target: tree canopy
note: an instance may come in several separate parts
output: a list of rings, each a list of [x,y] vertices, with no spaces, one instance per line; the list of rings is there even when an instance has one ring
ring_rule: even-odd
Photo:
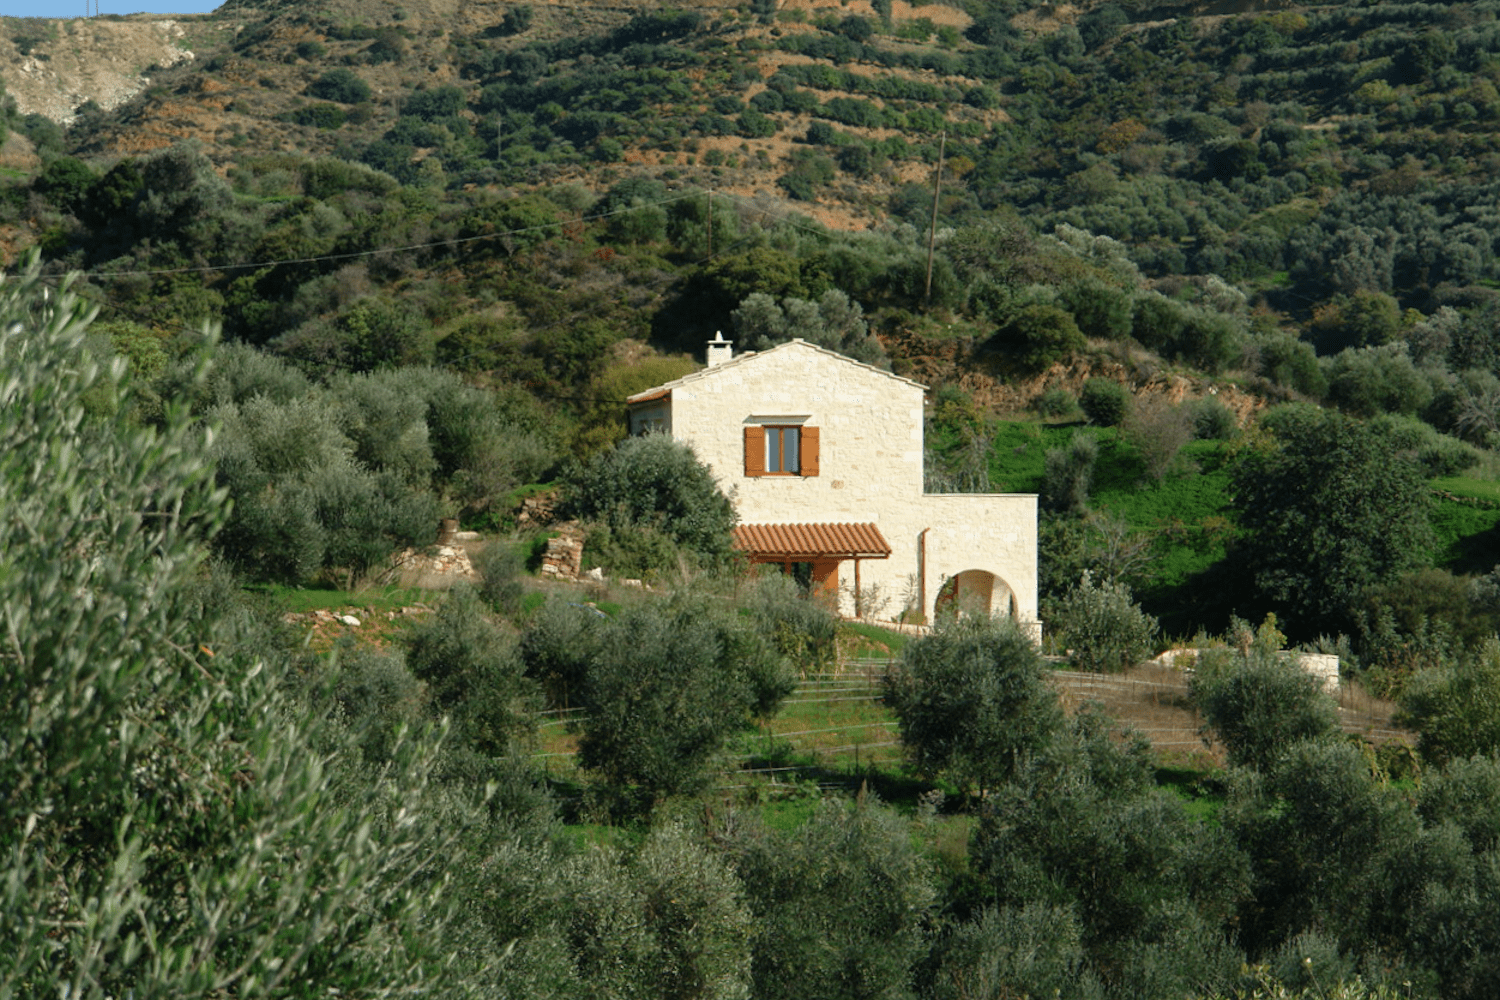
[[[1341,413],[1294,405],[1267,415],[1263,422],[1274,436],[1265,448],[1248,451],[1234,472],[1235,501],[1244,533],[1237,552],[1246,562],[1261,597],[1285,610],[1293,622],[1344,616],[1367,587],[1426,561],[1431,544],[1431,529],[1425,517],[1427,501],[1420,467],[1371,428]]]

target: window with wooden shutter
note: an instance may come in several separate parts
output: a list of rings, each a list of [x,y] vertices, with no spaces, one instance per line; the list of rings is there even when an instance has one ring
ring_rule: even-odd
[[[803,426],[801,430],[800,455],[800,471],[801,475],[810,477],[819,475],[820,452],[819,445],[819,428]]]
[[[766,440],[764,427],[756,425],[744,427],[744,438],[745,452],[744,463],[746,476],[760,476],[765,474]]]

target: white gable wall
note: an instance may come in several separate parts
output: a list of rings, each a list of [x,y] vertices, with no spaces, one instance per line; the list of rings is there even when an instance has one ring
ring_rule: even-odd
[[[1020,619],[1036,620],[1036,498],[1032,495],[923,495],[923,387],[797,341],[764,353],[744,356],[670,384],[670,399],[632,406],[632,432],[640,431],[649,420],[688,444],[714,471],[723,490],[734,501],[742,523],[874,522],[894,550],[888,560],[860,560],[860,585],[877,586],[888,601],[886,615],[901,612],[907,592],[925,596],[924,609],[929,617],[944,579],[974,569],[998,575],[1007,587],[996,585],[992,611],[1009,611],[1008,586]],[[819,428],[819,471],[817,476],[745,476],[744,428],[752,423],[797,425]],[[840,565],[840,586],[853,587],[853,562]]]

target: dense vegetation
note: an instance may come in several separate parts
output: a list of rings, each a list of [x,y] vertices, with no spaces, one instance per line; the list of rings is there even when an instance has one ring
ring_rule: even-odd
[[[1072,24],[1025,0],[971,7],[964,28],[837,8],[654,12],[560,31],[548,10],[515,5],[479,32],[409,16],[267,5],[233,41],[111,115],[87,106],[69,129],[3,104],[0,125],[30,139],[42,167],[0,185],[0,228],[38,259],[0,289],[0,599],[4,614],[0,842],[0,996],[464,994],[537,997],[1486,996],[1496,987],[1495,803],[1500,800],[1500,489],[1500,341],[1495,203],[1500,174],[1500,3],[1360,3],[1194,19],[1137,1],[1086,5]],[[1000,622],[952,621],[908,647],[884,686],[908,756],[902,775],[870,775],[896,802],[831,795],[786,830],[719,785],[743,736],[834,652],[833,619],[782,579],[747,579],[727,544],[733,510],[692,453],[661,438],[622,441],[621,400],[695,368],[690,352],[721,327],[747,349],[800,337],[929,381],[928,487],[1040,493],[1043,619],[1078,667],[1113,671],[1179,639],[1205,648],[1192,693],[1229,760],[1203,780],[1210,823],[1156,783],[1151,752],[1090,710],[1063,713],[1030,644]],[[480,587],[456,592],[393,644],[313,655],[244,584],[357,586],[434,538],[440,516],[495,534],[511,530],[517,498],[544,488],[584,524],[590,558],[616,576],[694,587],[604,611],[528,589],[532,536],[488,551]],[[1327,699],[1288,660],[1286,645],[1340,653],[1346,674],[1400,700],[1418,754],[1378,751],[1339,735]],[[223,112],[234,140],[114,156],[101,143],[155,106],[259,79]],[[531,754],[546,711],[577,737],[579,780],[544,779]],[[969,834],[959,849],[933,846],[943,794]],[[825,226],[797,210],[869,213],[868,229]],[[248,140],[249,121],[293,137],[304,153]]]

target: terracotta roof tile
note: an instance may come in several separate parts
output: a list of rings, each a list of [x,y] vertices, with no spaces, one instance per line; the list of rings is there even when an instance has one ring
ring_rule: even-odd
[[[670,398],[672,390],[664,388],[658,388],[637,394],[628,398],[626,403],[635,404],[655,401],[665,398]]]
[[[754,557],[808,562],[812,558],[889,558],[892,550],[874,523],[818,523],[814,524],[773,524],[739,525],[734,530],[734,545]]]

